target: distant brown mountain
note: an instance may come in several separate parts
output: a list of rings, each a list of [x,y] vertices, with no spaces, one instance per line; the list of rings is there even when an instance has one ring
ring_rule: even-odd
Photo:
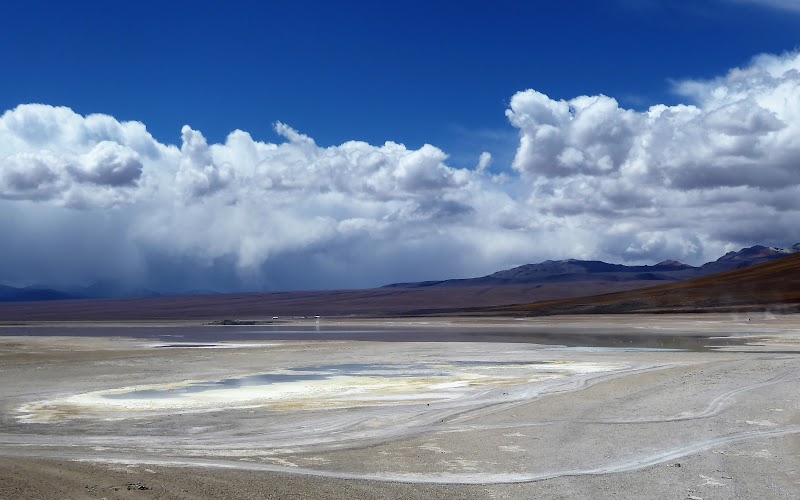
[[[736,251],[732,251],[727,253],[715,261],[707,263],[700,268],[705,275],[717,273],[742,268],[769,261],[789,255],[800,252],[800,243],[798,243],[787,249],[758,245]]]
[[[677,282],[716,269],[733,269],[753,263],[785,257],[800,247],[796,245],[789,250],[758,246],[727,254],[716,261],[697,268],[669,260],[652,266],[626,266],[595,261],[566,260],[527,265],[471,280],[450,280],[433,284],[401,285],[363,290],[220,294],[109,299],[47,300],[37,296],[38,302],[0,302],[0,321],[23,322],[32,321],[254,319],[303,316],[391,316],[462,312],[468,309],[493,313],[557,314],[564,312],[626,312],[667,307],[632,292],[621,296],[627,303],[603,302],[610,295],[574,300],[567,299],[640,289],[664,282],[676,286],[697,281]],[[683,310],[720,306],[702,301],[742,292],[735,283],[724,282],[723,286],[713,290],[707,299],[677,294],[669,307]],[[787,297],[762,294],[768,303],[776,304]],[[526,304],[513,307],[507,304]],[[729,306],[738,306],[734,300]]]
[[[497,286],[541,283],[610,282],[624,282],[629,281],[676,282],[741,268],[787,256],[800,251],[800,243],[786,249],[759,245],[730,252],[714,261],[695,267],[672,260],[667,260],[651,266],[630,266],[603,262],[572,259],[554,261],[550,260],[541,263],[524,265],[476,278],[400,283],[385,286],[384,288],[452,288],[478,286]]]
[[[759,245],[728,253],[715,261],[707,263],[700,267],[695,267],[672,260],[667,260],[654,265],[632,266],[595,261],[571,259],[528,264],[497,272],[481,277],[391,284],[380,288],[385,289],[400,289],[490,287],[517,285],[525,286],[550,284],[593,283],[595,288],[606,286],[608,292],[647,286],[653,282],[675,282],[747,266],[785,256],[800,250],[800,242],[789,249],[784,249]],[[142,298],[147,297],[193,295],[222,295],[212,291],[193,291],[181,293],[159,291],[130,286],[110,280],[102,280],[91,285],[62,288],[48,285],[35,285],[22,288],[0,285],[0,302],[21,302],[78,299]],[[583,290],[570,291],[563,287],[544,287],[554,292],[549,298],[560,298],[584,295]],[[541,298],[543,290],[539,290],[533,298]],[[471,305],[475,305],[473,300],[466,300]]]
[[[486,312],[505,313],[523,313],[531,315],[623,313],[640,312],[692,312],[769,310],[787,312],[800,312],[800,252],[779,259],[739,269],[681,282],[630,291],[573,299],[556,300],[510,306],[488,308]]]

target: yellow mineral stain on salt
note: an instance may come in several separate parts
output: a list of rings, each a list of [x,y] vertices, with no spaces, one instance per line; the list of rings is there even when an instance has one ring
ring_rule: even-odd
[[[427,404],[464,398],[481,391],[516,387],[581,374],[625,368],[623,364],[608,364],[574,361],[487,363],[470,362],[440,362],[410,366],[391,365],[370,365],[362,368],[312,367],[299,370],[278,370],[265,374],[246,374],[220,381],[196,380],[118,388],[78,394],[59,399],[29,403],[19,408],[19,420],[26,422],[50,422],[73,418],[106,418],[113,414],[126,418],[144,414],[183,411],[200,411],[262,407],[276,411],[290,410],[340,408],[380,405]],[[243,381],[227,386],[228,381]]]

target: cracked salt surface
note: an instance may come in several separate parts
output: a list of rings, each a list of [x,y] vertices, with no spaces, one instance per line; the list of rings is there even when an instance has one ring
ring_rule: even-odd
[[[46,422],[68,417],[87,417],[132,416],[144,412],[203,411],[251,407],[265,407],[280,409],[340,408],[369,405],[384,405],[447,401],[471,397],[490,389],[522,387],[533,383],[579,375],[625,369],[626,365],[618,363],[547,361],[510,361],[506,362],[462,361],[418,362],[408,364],[347,364],[300,367],[215,380],[199,380],[137,386],[89,392],[52,400],[33,402],[19,408],[21,421]]]

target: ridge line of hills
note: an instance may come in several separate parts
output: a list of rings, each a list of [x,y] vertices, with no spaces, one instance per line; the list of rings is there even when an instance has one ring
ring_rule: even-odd
[[[706,312],[733,312],[756,311],[785,313],[800,312],[800,252],[779,259],[775,259],[755,265],[680,282],[627,291],[577,298],[543,301],[532,303],[484,308],[483,312],[506,313],[523,313],[527,315],[596,314]]]
[[[482,286],[498,286],[514,284],[543,283],[561,283],[599,281],[613,282],[618,281],[681,281],[746,267],[800,252],[800,242],[787,249],[758,245],[727,253],[715,261],[695,267],[672,260],[667,260],[651,266],[628,266],[620,264],[612,264],[601,261],[589,261],[573,259],[559,260],[548,260],[541,263],[524,265],[476,278],[454,279],[390,284],[381,288],[416,288]]]
[[[476,286],[498,286],[530,284],[588,282],[681,281],[748,266],[794,253],[800,252],[800,242],[787,249],[758,245],[727,253],[715,261],[696,267],[671,260],[662,261],[654,265],[630,266],[593,260],[568,259],[564,260],[549,260],[535,264],[528,264],[496,272],[482,277],[388,284],[378,289],[441,288]],[[83,299],[133,298],[190,295],[215,295],[219,293],[208,290],[177,293],[165,293],[143,288],[130,288],[109,280],[104,280],[89,286],[64,288],[45,285],[37,285],[25,287],[13,287],[0,284],[0,302],[20,302]]]

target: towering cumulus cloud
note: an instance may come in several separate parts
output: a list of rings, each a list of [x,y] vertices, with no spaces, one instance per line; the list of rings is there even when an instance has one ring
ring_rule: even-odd
[[[143,125],[135,123],[120,124],[111,117],[100,115],[81,117],[67,108],[41,105],[25,105],[5,113],[0,120],[0,197],[8,199],[49,201],[69,207],[94,206],[110,206],[127,200],[134,192],[142,175],[143,168],[142,157],[157,154],[157,145],[146,131]]]
[[[794,53],[778,56],[759,56],[748,67],[731,70],[727,75],[708,81],[685,81],[676,85],[675,91],[686,98],[687,104],[675,106],[656,105],[643,112],[622,109],[614,99],[606,96],[581,96],[568,101],[555,100],[533,90],[516,93],[506,116],[520,132],[520,143],[512,166],[533,185],[530,200],[540,212],[572,219],[603,221],[610,237],[595,240],[612,253],[620,252],[634,258],[664,254],[665,248],[677,255],[703,254],[703,249],[720,241],[740,242],[757,240],[778,241],[797,238],[794,222],[800,202],[798,191],[800,176],[800,54]]]
[[[761,57],[714,80],[678,82],[674,87],[685,103],[677,106],[655,105],[644,111],[623,109],[614,98],[601,95],[558,100],[531,89],[514,94],[506,114],[521,139],[512,165],[498,165],[487,151],[465,169],[449,164],[446,152],[429,144],[413,150],[392,141],[377,145],[354,141],[326,148],[282,122],[273,128],[281,139],[275,143],[258,141],[245,131],[233,131],[222,144],[209,144],[201,132],[184,125],[178,145],[161,144],[139,122],[122,122],[103,114],[80,116],[68,108],[26,103],[0,116],[0,227],[7,243],[0,245],[0,282],[88,283],[108,278],[167,291],[198,289],[285,289],[372,286],[392,281],[474,275],[525,262],[568,257],[650,262],[670,257],[699,263],[731,248],[752,243],[785,244],[799,239],[795,224],[800,215],[800,53]]]

